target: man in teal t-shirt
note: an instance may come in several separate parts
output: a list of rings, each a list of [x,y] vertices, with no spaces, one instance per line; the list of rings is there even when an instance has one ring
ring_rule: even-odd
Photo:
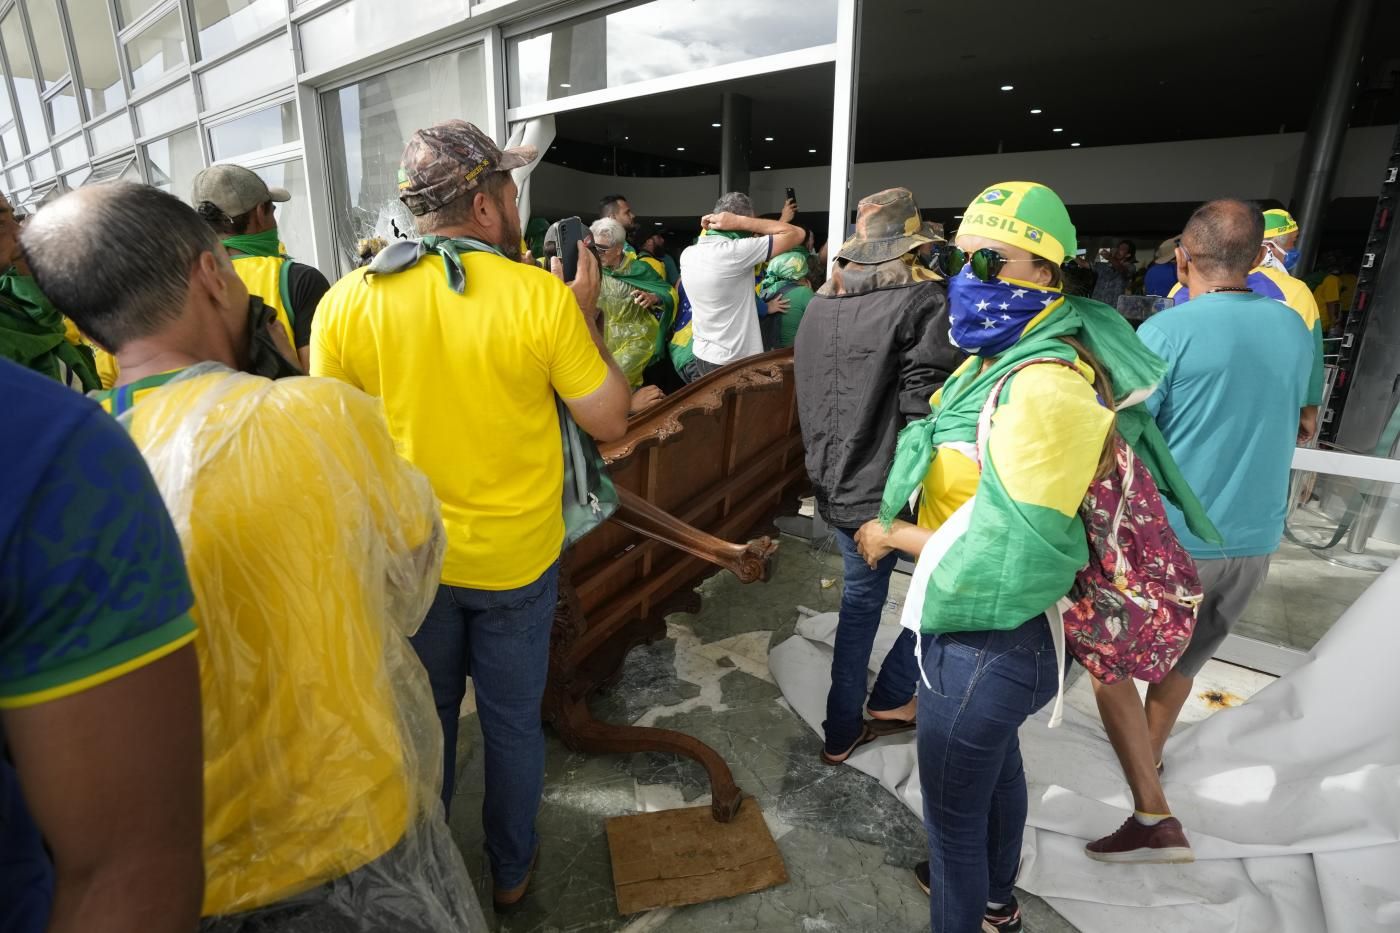
[[[1167,513],[1177,536],[1196,561],[1205,595],[1190,645],[1168,677],[1148,689],[1147,714],[1158,759],[1197,673],[1221,644],[1266,576],[1269,559],[1282,540],[1293,451],[1299,437],[1314,349],[1312,335],[1300,316],[1281,301],[1251,293],[1245,278],[1259,260],[1264,218],[1253,205],[1225,199],[1205,204],[1192,215],[1177,251],[1177,271],[1191,300],[1149,318],[1137,332],[1142,341],[1168,363],[1168,372],[1146,404],[1155,417],[1175,459],[1225,541],[1216,547],[1190,534],[1180,513],[1167,504]]]

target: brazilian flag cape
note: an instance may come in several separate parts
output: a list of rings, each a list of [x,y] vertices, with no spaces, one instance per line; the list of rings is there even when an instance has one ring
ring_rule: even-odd
[[[920,630],[924,633],[1014,629],[1045,611],[1067,594],[1089,557],[1086,532],[1077,508],[1093,477],[1110,421],[1103,402],[1084,390],[1082,374],[1057,365],[1028,367],[1009,378],[1003,392],[996,422],[1005,435],[993,431],[969,513],[959,516],[960,535],[946,544],[948,521],[924,550],[940,554],[922,592],[910,594],[910,600],[921,604]],[[1041,356],[1079,363],[1075,349],[1061,338],[1074,338],[1096,357],[1108,372],[1114,386],[1117,430],[1149,469],[1163,496],[1182,511],[1191,530],[1208,542],[1221,539],[1176,464],[1154,420],[1143,404],[1166,371],[1166,364],[1142,344],[1130,326],[1112,307],[1087,299],[1067,295],[1030,324],[1021,339],[983,370],[984,359],[973,357],[954,374],[934,397],[931,416],[907,426],[900,434],[880,513],[886,528],[922,482],[941,446],[976,445],[979,416],[993,387],[1020,362]]]

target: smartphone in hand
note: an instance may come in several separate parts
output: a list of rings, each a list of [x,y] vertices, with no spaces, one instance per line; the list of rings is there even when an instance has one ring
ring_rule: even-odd
[[[558,243],[559,257],[563,265],[563,278],[565,282],[572,282],[577,277],[580,242],[588,237],[588,230],[577,215],[560,220],[558,228],[559,244]]]
[[[785,187],[785,197],[786,201],[790,201],[796,203],[795,189],[792,187]]]

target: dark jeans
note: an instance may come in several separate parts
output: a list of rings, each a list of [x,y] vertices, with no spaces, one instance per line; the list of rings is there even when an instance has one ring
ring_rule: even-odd
[[[1009,902],[1018,870],[1027,811],[1027,791],[1018,738],[1019,726],[1057,694],[1057,664],[1048,624],[1043,614],[1011,631],[948,634],[924,639],[922,666],[928,682],[919,684],[917,750],[930,856],[932,933],[974,933],[980,929],[987,902]]]
[[[53,897],[54,877],[53,868],[38,830],[28,812],[21,794],[17,775],[8,761],[0,753],[0,933],[41,933],[46,928]],[[4,739],[0,736],[0,752]]]
[[[688,385],[721,368],[727,364],[714,364],[695,357],[680,370],[680,376]]]
[[[550,635],[558,590],[558,562],[535,581],[516,590],[488,591],[442,585],[412,644],[428,672],[444,738],[443,803],[449,809],[454,790],[459,715],[467,676],[472,677],[484,745],[484,781],[483,828],[496,886],[510,889],[523,881],[530,868],[537,844],[535,821],[542,794],[545,750],[540,708],[547,678]]]
[[[845,752],[859,736],[862,729],[868,679],[867,669],[889,586],[890,576],[898,560],[897,553],[888,554],[873,571],[858,551],[854,539],[855,529],[835,528],[834,532],[843,557],[844,571],[843,591],[833,653],[826,719],[823,725],[826,752],[833,754]],[[918,680],[914,633],[904,628],[884,661],[869,697],[869,707],[874,710],[889,710],[905,705],[914,695]]]

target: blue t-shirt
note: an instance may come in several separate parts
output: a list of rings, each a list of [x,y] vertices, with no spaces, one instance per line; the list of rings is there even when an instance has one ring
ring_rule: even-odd
[[[194,639],[195,628],[188,614],[193,602],[179,539],[145,462],[121,426],[94,402],[51,380],[0,359],[0,434],[10,445],[0,460],[0,703],[0,708],[21,707],[54,700],[89,689],[169,654]]]
[[[1146,295],[1160,296],[1164,297],[1169,295],[1171,290],[1178,282],[1177,270],[1174,261],[1165,263],[1155,263],[1146,270],[1144,281],[1144,291]]]
[[[1309,330],[1297,313],[1279,301],[1249,293],[1215,293],[1195,298],[1150,317],[1137,331],[1141,340],[1168,363],[1167,374],[1146,404],[1155,417],[1177,463],[1224,539],[1224,546],[1210,545],[1190,533],[1180,512],[1167,503],[1167,515],[1182,544],[1198,560],[1264,555],[1276,551],[1282,537],[1293,451],[1296,443],[1301,408],[1305,405],[1313,343]]]

